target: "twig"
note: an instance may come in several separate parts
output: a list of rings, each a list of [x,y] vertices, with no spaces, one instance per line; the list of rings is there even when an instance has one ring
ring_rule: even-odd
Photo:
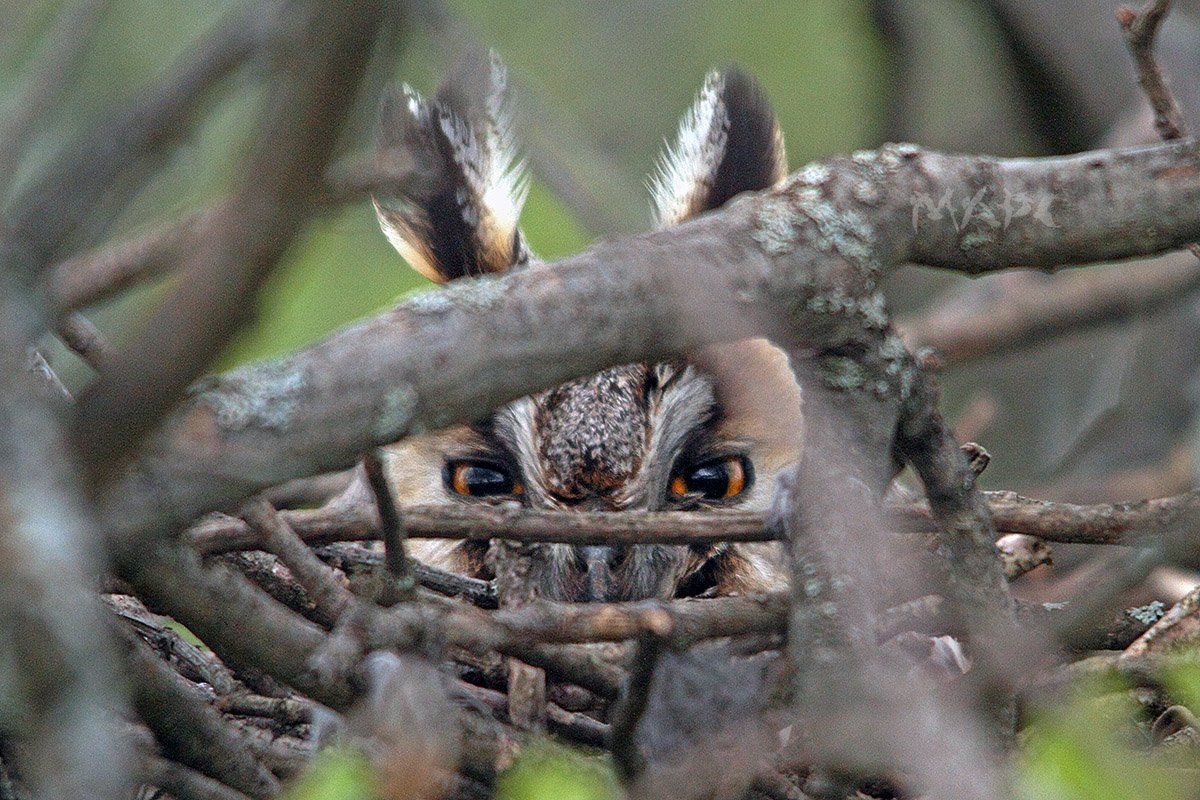
[[[143,755],[141,766],[141,777],[144,782],[162,789],[178,800],[249,800],[250,796],[238,791],[195,770],[169,760],[150,755]]]
[[[1136,64],[1140,84],[1150,102],[1155,114],[1155,127],[1163,141],[1179,139],[1186,137],[1186,124],[1174,95],[1167,86],[1165,78],[1154,56],[1154,44],[1159,28],[1170,9],[1171,0],[1149,0],[1137,11],[1122,5],[1117,12],[1117,18],[1125,34],[1127,44]]]
[[[73,313],[62,318],[56,328],[56,332],[66,346],[79,355],[89,366],[98,371],[115,357],[116,351],[94,324],[80,313]]]
[[[1180,600],[1160,619],[1136,640],[1125,649],[1123,657],[1132,658],[1152,652],[1173,648],[1200,638],[1200,592],[1199,585]]]
[[[665,617],[663,628],[659,630],[649,631],[639,638],[634,655],[630,674],[623,697],[614,709],[611,733],[609,744],[618,773],[627,784],[634,781],[645,767],[644,760],[637,746],[637,728],[649,701],[655,672],[665,645],[665,635],[670,633],[670,617]]]
[[[574,544],[708,544],[720,542],[752,542],[777,540],[779,535],[762,514],[749,512],[559,512],[484,506],[410,506],[404,509],[405,531],[414,538],[475,539],[495,538],[529,542],[562,542]],[[1001,532],[1027,535],[1050,542],[1118,545],[1135,543],[1138,538],[1174,530],[1182,519],[1200,511],[1200,492],[1188,492],[1168,497],[1120,503],[1081,505],[1028,498],[1011,491],[982,492],[996,528]],[[379,522],[373,507],[362,501],[343,502],[336,500],[319,509],[279,512],[306,543],[317,546],[339,542],[379,540]],[[220,515],[203,520],[189,530],[186,539],[202,553],[208,554],[255,548],[258,540],[241,519]],[[889,505],[887,525],[897,531],[921,533],[935,530],[927,501],[912,501]]]
[[[241,739],[209,704],[206,697],[153,654],[141,640],[126,632],[123,638],[133,674],[133,699],[136,710],[152,730],[168,756],[225,784],[260,800],[274,797],[279,792],[279,784],[253,757]]]
[[[174,629],[167,626],[166,621],[146,609],[140,600],[130,595],[110,595],[103,596],[105,601],[119,617],[132,626],[157,654],[186,678],[197,683],[207,683],[220,696],[227,695],[239,690],[239,684],[232,672],[209,651],[204,651],[187,641]]]
[[[497,602],[492,582],[446,571],[414,561],[410,563],[417,582],[422,587],[450,597],[461,597],[482,608],[497,608]],[[382,554],[358,545],[350,544],[334,544],[316,549],[316,555],[351,577],[358,573],[373,575],[384,565]]]
[[[328,618],[336,620],[356,601],[338,573],[315,556],[311,549],[299,538],[280,514],[266,500],[259,500],[251,503],[244,511],[246,521],[261,534],[264,549],[276,555],[282,561],[304,590],[311,602]]]
[[[610,735],[610,726],[584,714],[565,710],[553,703],[547,703],[547,726],[550,733],[576,743],[591,747],[606,747]],[[500,721],[508,721],[507,709],[508,703],[506,696],[501,692],[461,681],[457,681],[456,688],[473,702],[483,703]]]
[[[493,565],[498,602],[501,610],[518,610],[539,598],[538,587],[533,575],[534,565],[546,557],[543,550],[536,545],[499,540],[492,540],[488,556]],[[509,716],[513,724],[524,730],[540,730],[544,728],[546,709],[546,676],[544,671],[514,658],[507,659]]]
[[[405,539],[407,535],[402,517],[394,498],[386,474],[382,451],[376,449],[364,458],[364,470],[379,514],[381,537],[384,544],[385,564],[390,577],[388,595],[382,603],[388,606],[411,599],[416,591],[416,583],[405,548]]]
[[[246,692],[241,692],[218,698],[217,707],[224,713],[242,716],[263,717],[278,721],[288,725],[310,724],[313,720],[313,703],[302,699],[290,697],[267,697]]]

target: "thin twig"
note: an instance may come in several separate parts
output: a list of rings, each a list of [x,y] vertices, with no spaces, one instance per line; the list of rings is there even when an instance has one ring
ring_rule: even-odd
[[[460,539],[506,539],[528,542],[561,542],[575,544],[709,544],[721,542],[756,542],[777,540],[780,536],[761,513],[736,511],[692,512],[567,512],[486,506],[444,505],[417,505],[404,509],[404,524],[411,538]],[[1200,512],[1200,491],[1134,502],[1082,505],[1028,498],[1011,491],[982,492],[995,525],[1000,532],[1029,535],[1048,542],[1116,545],[1134,543],[1141,537],[1172,531],[1188,515]],[[374,507],[357,499],[345,503],[336,499],[320,509],[280,511],[302,540],[313,546],[342,542],[379,540],[381,533]],[[218,515],[203,520],[190,529],[186,538],[199,552],[207,554],[256,548],[257,538],[241,519]],[[894,531],[920,533],[935,530],[931,513],[925,500],[889,505],[887,525]]]
[[[609,744],[617,770],[626,784],[634,781],[645,767],[644,760],[637,746],[637,728],[649,701],[656,669],[665,646],[665,635],[671,631],[670,618],[666,617],[663,631],[647,631],[638,641],[625,693],[614,710]]]
[[[1160,27],[1170,9],[1171,0],[1148,0],[1137,12],[1127,6],[1121,6],[1117,12],[1117,18],[1125,34],[1127,44],[1136,64],[1139,82],[1154,110],[1156,130],[1164,141],[1185,138],[1187,127],[1178,103],[1170,89],[1154,55],[1154,44]]]
[[[257,762],[238,735],[209,704],[202,692],[175,672],[153,653],[146,644],[126,630],[123,637],[131,669],[134,705],[140,716],[152,730],[168,756],[182,763],[253,797],[263,800],[276,796],[280,785],[262,765]]]
[[[416,591],[416,583],[405,546],[406,532],[402,515],[393,497],[391,487],[387,479],[383,452],[376,448],[364,458],[364,469],[380,518],[380,531],[385,550],[385,565],[390,576],[388,597],[383,600],[384,605],[391,605],[411,599]]]
[[[261,534],[263,548],[277,556],[284,564],[302,587],[310,600],[328,618],[337,620],[356,600],[344,583],[344,578],[318,558],[290,527],[285,519],[266,500],[259,500],[251,503],[244,511],[245,520]]]

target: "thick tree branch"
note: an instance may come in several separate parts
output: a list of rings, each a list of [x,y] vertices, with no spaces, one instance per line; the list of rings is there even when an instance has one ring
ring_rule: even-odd
[[[909,259],[975,273],[1021,264],[1046,266],[1144,255],[1180,246],[1200,235],[1200,165],[1190,142],[1050,159],[997,159],[941,155],[901,146],[807,167],[780,190],[751,198],[674,229],[604,244],[565,262],[496,279],[465,281],[420,297],[278,362],[239,370],[201,385],[138,459],[133,474],[113,488],[105,512],[114,533],[160,530],[289,478],[347,466],[362,452],[416,431],[476,416],[480,410],[614,363],[668,358],[718,340],[778,332],[767,318],[776,302],[795,310],[796,333],[809,343],[837,345],[846,332],[882,313],[874,283],[880,272]],[[998,198],[1015,191],[1047,199],[1053,227],[1030,215],[1012,218],[1008,227],[958,228],[949,214],[929,215],[924,201],[965,186]],[[579,332],[565,340],[560,330]]]

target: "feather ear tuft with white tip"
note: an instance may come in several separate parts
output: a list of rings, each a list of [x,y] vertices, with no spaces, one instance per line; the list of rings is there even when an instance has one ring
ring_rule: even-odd
[[[650,183],[658,227],[667,227],[719,207],[741,192],[767,189],[786,177],[787,167],[783,136],[773,110],[757,82],[736,68],[709,74],[693,105],[681,121],[675,144],[666,150]]]
[[[427,188],[412,196],[376,196],[373,201],[383,232],[410,265],[431,280],[442,282],[461,277],[503,272],[528,261],[530,254],[517,224],[528,188],[522,164],[516,156],[505,68],[495,53],[474,54],[461,60],[430,101],[407,85],[385,97],[380,110],[378,149],[381,160],[391,151],[400,151],[433,173]]]

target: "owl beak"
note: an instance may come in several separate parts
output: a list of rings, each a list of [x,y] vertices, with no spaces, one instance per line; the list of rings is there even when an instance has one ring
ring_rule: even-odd
[[[613,575],[611,566],[615,559],[616,553],[614,548],[605,546],[584,546],[581,553],[584,569],[584,593],[586,602],[599,602],[608,600],[613,582]]]

